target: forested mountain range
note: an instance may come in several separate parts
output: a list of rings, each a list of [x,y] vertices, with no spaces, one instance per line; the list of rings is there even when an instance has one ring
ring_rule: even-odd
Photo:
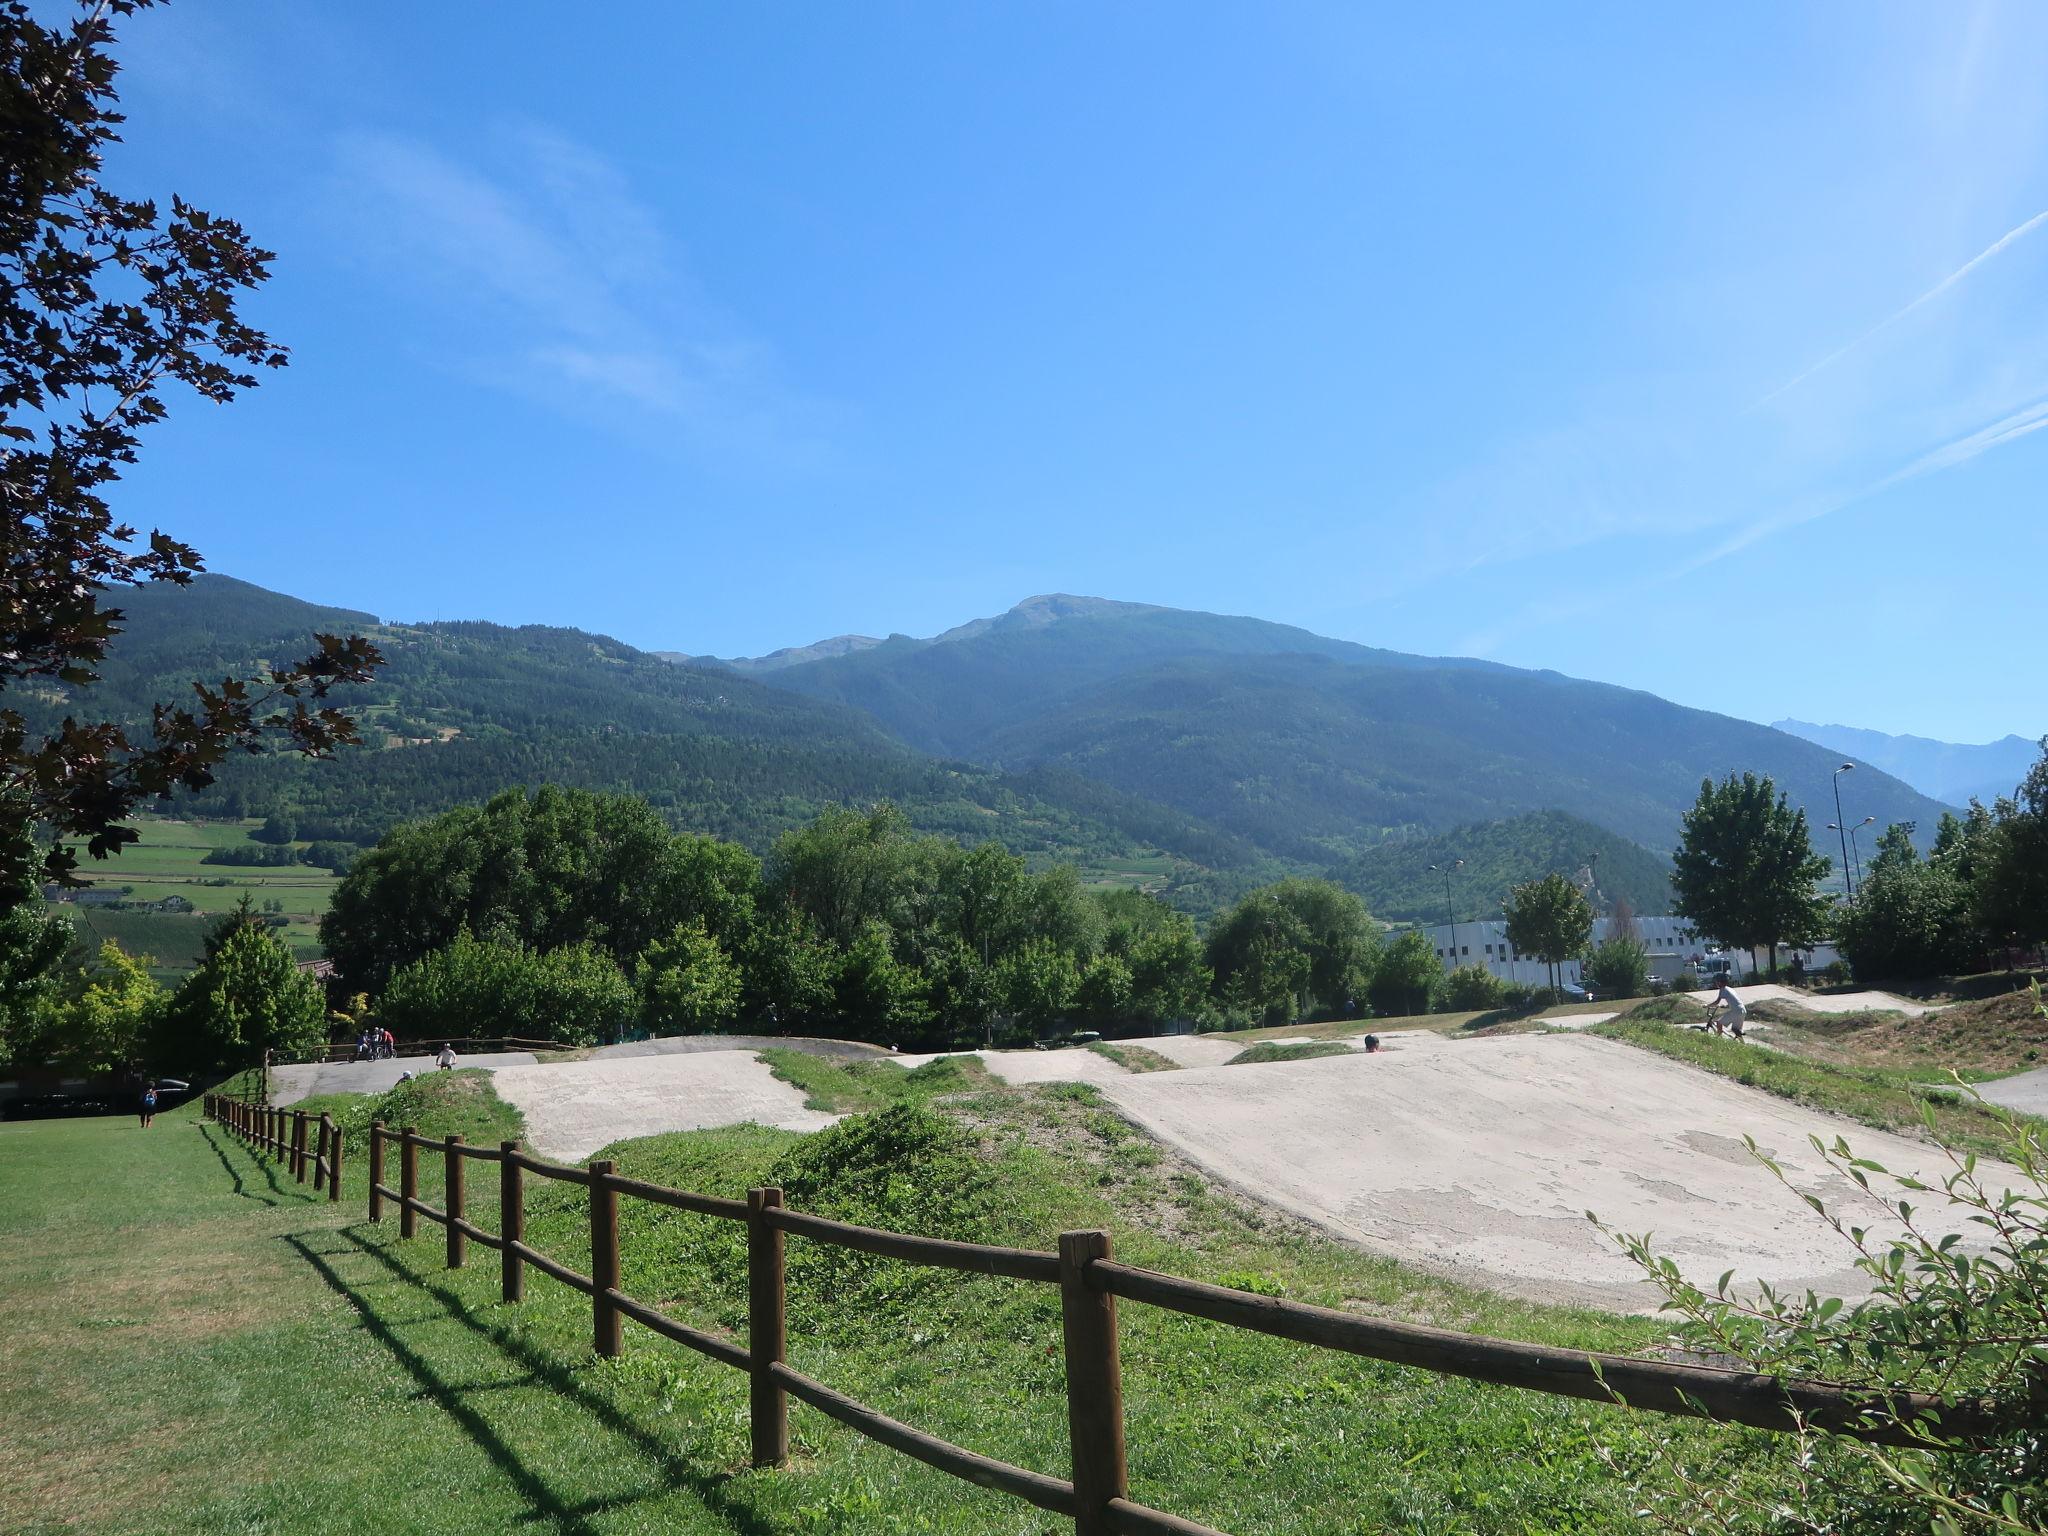
[[[1361,891],[1382,917],[1432,921],[1440,905],[1416,871],[1440,858],[1465,857],[1474,899],[1555,868],[1570,873],[1600,853],[1602,888],[1647,909],[1660,905],[1663,858],[1703,777],[1746,768],[1771,773],[1823,823],[1832,753],[1779,732],[1670,704],[1647,694],[1484,662],[1424,658],[1332,640],[1282,625],[1093,599],[1044,597],[932,639],[792,648],[774,666],[669,660],[581,630],[468,622],[391,625],[354,610],[318,607],[218,575],[184,588],[150,587],[125,595],[126,628],[88,708],[137,720],[202,679],[301,654],[315,629],[369,633],[389,664],[347,703],[363,721],[367,744],[326,763],[266,758],[233,761],[194,812],[295,815],[302,836],[369,842],[397,822],[542,781],[644,794],[673,824],[757,848],[831,804],[895,800],[920,829],[1146,876],[1197,913],[1281,873],[1331,874]],[[1854,783],[1855,813],[1934,824],[1939,806],[1872,770]],[[39,712],[54,719],[67,701],[47,699]]]
[[[1394,837],[1557,808],[1661,853],[1670,850],[1703,778],[1750,770],[1771,775],[1818,827],[1834,816],[1830,775],[1840,760],[1830,750],[1770,728],[1674,704],[1649,693],[1485,662],[1416,656],[1332,640],[1261,620],[1051,595],[927,641],[895,636],[877,646],[759,672],[764,683],[859,708],[908,745],[1013,770],[1054,765],[1184,811],[1289,861],[1343,863]],[[1930,833],[1942,806],[1888,775],[1869,769],[1846,787],[1856,819],[1913,820]]]
[[[388,658],[376,680],[342,700],[362,724],[366,745],[325,763],[285,758],[236,759],[190,808],[205,815],[293,813],[303,836],[369,842],[399,821],[481,799],[509,785],[551,782],[643,794],[676,825],[761,848],[828,805],[894,799],[920,828],[976,841],[993,835],[1026,855],[1099,861],[1164,849],[1185,863],[1184,879],[1197,883],[1213,870],[1264,868],[1264,855],[1190,818],[1050,768],[1015,775],[917,753],[850,708],[772,689],[732,673],[671,664],[605,637],[568,629],[468,622],[386,625],[367,613],[313,606],[224,576],[206,575],[185,588],[157,585],[124,594],[125,626],[99,684],[76,707],[141,722],[154,702],[188,697],[193,679],[240,673],[305,651],[315,630],[367,633]],[[45,721],[63,712],[65,701],[49,698],[36,708]]]

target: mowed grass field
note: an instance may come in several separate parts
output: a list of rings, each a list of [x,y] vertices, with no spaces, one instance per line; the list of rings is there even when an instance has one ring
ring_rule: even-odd
[[[8,1531],[401,1532],[961,1533],[965,1536],[1039,1536],[1067,1528],[1052,1516],[942,1476],[793,1404],[793,1463],[784,1471],[747,1467],[745,1378],[630,1326],[620,1361],[591,1355],[587,1300],[535,1274],[519,1307],[500,1304],[494,1254],[449,1272],[438,1227],[409,1242],[364,1216],[364,1159],[356,1157],[338,1206],[321,1201],[186,1108],[142,1132],[131,1118],[0,1125],[0,1466],[0,1528]],[[1629,1495],[1600,1463],[1598,1446],[1635,1461],[1653,1436],[1676,1435],[1742,1482],[1785,1476],[1791,1447],[1777,1437],[1633,1415],[1309,1349],[1134,1305],[1122,1313],[1126,1407],[1135,1496],[1243,1536],[1379,1531],[1430,1533],[1622,1532],[1637,1529]],[[1003,1089],[967,1068],[929,1076],[930,1110],[971,1137],[991,1181],[974,1206],[1002,1238],[1045,1248],[1063,1227],[1109,1226],[1126,1261],[1274,1293],[1569,1347],[1635,1350],[1658,1342],[1656,1323],[1522,1304],[1415,1275],[1218,1193],[1078,1088]],[[902,1419],[990,1454],[1061,1475],[1066,1455],[1058,1299],[1047,1287],[900,1267],[791,1239],[791,1360],[801,1369]],[[903,1224],[913,1206],[959,1221],[957,1164],[918,1145],[872,1139],[877,1116],[811,1138],[750,1127],[648,1138],[606,1149],[628,1174],[720,1194],[812,1177],[804,1208]],[[627,1201],[622,1222],[626,1288],[703,1327],[744,1327],[743,1242],[729,1225]],[[412,1098],[375,1107],[439,1135],[442,1114],[477,1138],[518,1128],[478,1073],[398,1089]],[[572,1186],[529,1184],[528,1240],[573,1267],[588,1268],[586,1196]],[[470,1211],[495,1227],[495,1169],[471,1166]],[[437,1157],[422,1158],[422,1196],[443,1199]]]
[[[183,971],[195,964],[211,917],[234,907],[245,894],[261,909],[266,901],[278,901],[289,922],[281,933],[302,960],[319,955],[317,928],[338,878],[331,870],[300,864],[272,867],[207,864],[202,861],[210,850],[247,845],[258,821],[194,821],[145,816],[137,821],[142,841],[103,864],[82,858],[83,872],[95,886],[127,890],[127,900],[150,903],[175,894],[193,903],[197,911],[189,915],[68,907],[82,938],[95,947],[101,939],[114,939],[129,953],[154,955],[160,972]]]

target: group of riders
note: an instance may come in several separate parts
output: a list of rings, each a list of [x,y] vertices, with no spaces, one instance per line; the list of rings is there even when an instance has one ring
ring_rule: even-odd
[[[369,1061],[394,1058],[396,1041],[389,1029],[367,1028],[360,1032],[356,1043],[354,1061]]]

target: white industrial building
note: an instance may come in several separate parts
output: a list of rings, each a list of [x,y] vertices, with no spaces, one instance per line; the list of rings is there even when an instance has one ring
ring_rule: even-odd
[[[1496,918],[1423,929],[1447,970],[1477,963],[1505,982],[1547,987],[1551,969],[1543,961],[1516,952],[1508,941],[1506,920]],[[1747,975],[1765,967],[1769,957],[1719,949],[1696,932],[1687,919],[1673,916],[1636,916],[1633,921],[1637,936],[1647,949],[1652,976],[1669,982],[1689,966],[1724,958],[1732,962],[1736,975]],[[1837,958],[1833,947],[1824,945],[1807,951],[1780,950],[1780,963],[1789,966],[1796,955],[1808,969],[1824,966]],[[1559,982],[1573,986],[1581,981],[1581,964],[1576,958],[1558,965]],[[1595,946],[1608,938],[1608,918],[1595,919],[1592,942]]]

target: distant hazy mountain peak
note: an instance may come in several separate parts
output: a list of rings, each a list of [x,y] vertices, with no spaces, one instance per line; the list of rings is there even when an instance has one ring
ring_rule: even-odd
[[[674,664],[718,667],[746,673],[768,672],[809,662],[837,657],[869,649],[884,643],[880,638],[844,633],[803,646],[784,647],[759,657],[723,658],[712,656],[700,656],[674,651],[658,651],[651,653]]]
[[[992,631],[1042,628],[1067,619],[1112,616],[1130,616],[1168,611],[1157,606],[1095,597],[1053,593],[1028,597],[1000,615],[969,621],[935,636],[932,643],[945,643],[971,639]]]
[[[1974,797],[1987,802],[2012,793],[2039,753],[2038,743],[2015,733],[1983,745],[1951,743],[1912,735],[1891,735],[1862,728],[1785,719],[1775,722],[1773,728],[1840,752],[1845,759],[1870,765],[1898,778],[1925,794],[1958,806]]]

